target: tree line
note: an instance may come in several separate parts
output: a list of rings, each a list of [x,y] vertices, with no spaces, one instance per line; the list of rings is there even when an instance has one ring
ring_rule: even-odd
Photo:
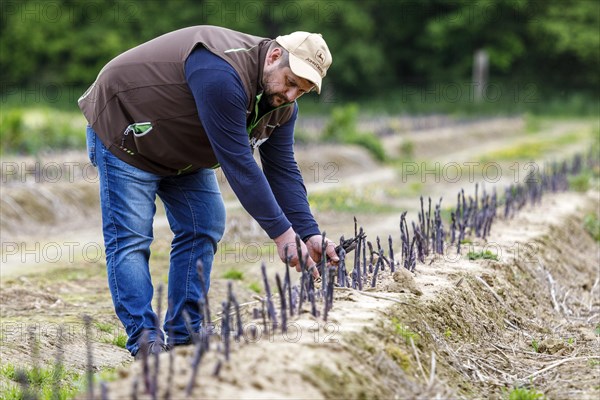
[[[484,49],[489,57],[489,81],[513,87],[530,88],[556,93],[578,91],[597,96],[600,85],[600,3],[593,0],[455,0],[418,0],[410,1],[388,0],[179,0],[169,1],[147,0],[94,0],[88,1],[56,0],[48,1],[32,0],[12,1],[2,1],[0,33],[0,91],[5,93],[13,89],[42,84],[67,85],[84,88],[92,82],[103,65],[119,53],[166,32],[188,26],[206,24],[222,26],[260,36],[272,37],[298,30],[320,32],[329,44],[334,62],[325,81],[325,90],[342,99],[376,96],[404,90],[407,95],[411,93],[407,88],[430,88],[442,84],[453,84],[467,89],[472,81],[473,54]]]

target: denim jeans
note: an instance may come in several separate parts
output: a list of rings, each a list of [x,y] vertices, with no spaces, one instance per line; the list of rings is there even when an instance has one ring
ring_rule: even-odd
[[[153,220],[156,209],[155,202],[157,194],[164,204],[168,221],[174,236],[171,245],[168,285],[168,307],[164,321],[163,330],[169,335],[167,343],[172,345],[190,342],[190,335],[185,325],[182,313],[185,309],[190,315],[194,332],[199,331],[202,320],[197,306],[202,294],[208,292],[212,264],[217,245],[223,234],[225,225],[225,209],[214,170],[205,168],[182,176],[164,177],[138,169],[117,158],[104,146],[91,127],[87,127],[87,144],[90,161],[98,168],[103,230],[106,252],[106,262],[109,286],[116,313],[125,328],[128,338],[126,348],[133,354],[137,353],[143,331],[147,329],[149,341],[164,339],[164,331],[155,329],[156,315],[152,308],[153,288],[149,267],[150,247],[153,240]],[[203,273],[206,287],[202,292],[195,264],[199,258],[203,264]]]

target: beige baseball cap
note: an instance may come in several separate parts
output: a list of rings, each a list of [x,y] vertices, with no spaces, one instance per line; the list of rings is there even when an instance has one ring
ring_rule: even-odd
[[[298,31],[287,35],[279,36],[274,40],[289,52],[289,60],[290,68],[295,75],[308,80],[316,85],[317,91],[320,95],[321,89],[322,79],[325,75],[332,62],[332,57],[327,45],[321,34]]]

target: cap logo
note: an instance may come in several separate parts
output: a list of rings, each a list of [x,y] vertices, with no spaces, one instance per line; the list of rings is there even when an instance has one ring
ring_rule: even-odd
[[[321,75],[323,75],[323,68],[318,63],[311,59],[307,57],[306,59],[305,57],[305,61],[311,65],[316,69],[318,70]]]
[[[315,55],[316,58],[320,63],[322,66],[325,62],[325,58],[324,54],[322,50],[318,50]]]

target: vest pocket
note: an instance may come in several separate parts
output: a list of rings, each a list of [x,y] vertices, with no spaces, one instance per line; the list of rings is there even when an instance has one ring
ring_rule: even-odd
[[[123,134],[126,141],[129,136],[129,140],[133,142],[136,150],[136,153],[154,160],[152,161],[160,161],[155,159],[156,157],[156,147],[161,145],[157,143],[161,138],[157,135],[156,122],[139,122],[130,124],[125,130]]]
[[[135,123],[131,124],[125,129],[124,134],[125,135],[129,135],[127,134],[132,133],[136,138],[144,136],[153,130],[153,126],[151,122],[141,122],[139,123]]]
[[[165,127],[164,124],[169,122],[158,120],[150,122],[142,122],[129,125],[124,132],[124,140],[134,145],[135,149],[135,153],[155,163],[172,170],[176,173],[184,172],[193,166],[188,162],[182,159],[181,154],[188,146],[178,141],[175,135],[170,134],[173,130],[172,126]]]
[[[152,122],[140,122],[138,123],[132,123],[127,126],[123,132],[119,146],[119,148],[127,153],[131,156],[141,153],[136,138],[140,138],[145,136],[153,130],[153,126]]]

